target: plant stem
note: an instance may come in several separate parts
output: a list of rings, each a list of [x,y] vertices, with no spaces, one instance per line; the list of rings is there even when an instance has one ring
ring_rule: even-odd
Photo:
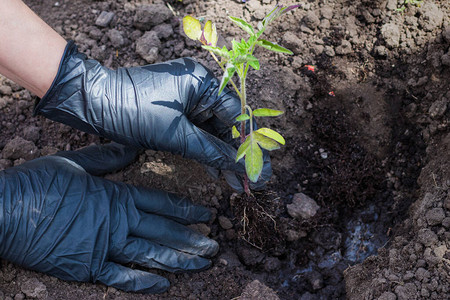
[[[241,114],[245,114],[247,105],[246,102],[246,88],[245,81],[246,77],[245,75],[241,77],[240,78],[240,84],[241,90],[240,94],[241,104]],[[250,189],[249,186],[249,180],[247,175],[245,172],[243,180],[243,185],[245,193],[249,196],[251,195]],[[241,124],[241,144],[244,143],[246,136],[246,121],[242,121]]]
[[[230,78],[229,82],[230,82],[240,98],[241,98],[241,93],[232,79]],[[209,52],[214,59],[216,61],[223,71],[224,72],[225,72],[225,68],[221,65],[214,53],[211,51],[209,51]]]

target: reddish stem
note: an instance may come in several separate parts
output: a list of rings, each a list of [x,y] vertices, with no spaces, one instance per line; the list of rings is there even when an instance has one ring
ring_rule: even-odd
[[[244,173],[243,184],[244,190],[247,195],[250,196],[251,194],[249,186],[249,181],[248,177],[246,173]],[[243,121],[241,123],[241,144],[244,143],[246,136],[245,123],[247,122]],[[244,112],[245,114],[245,111]]]

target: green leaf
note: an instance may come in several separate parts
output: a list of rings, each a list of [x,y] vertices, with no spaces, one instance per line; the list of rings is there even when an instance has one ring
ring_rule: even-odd
[[[251,139],[250,137],[246,137],[248,138],[242,143],[238,149],[236,158],[236,162],[237,162],[246,155],[247,152],[249,148]]]
[[[256,109],[253,111],[253,115],[257,117],[267,117],[278,116],[284,113],[283,111],[270,109],[264,108],[259,108],[261,109]]]
[[[260,146],[261,147],[269,151],[275,150],[280,148],[280,145],[276,141],[261,134],[257,132],[254,132],[254,137]]]
[[[245,166],[248,177],[252,182],[257,182],[262,170],[263,166],[263,154],[261,149],[255,139],[250,136],[250,143],[249,147],[246,152],[245,157]]]
[[[219,89],[218,95],[220,95],[223,90],[224,89],[226,85],[233,76],[236,70],[237,69],[233,66],[227,66],[227,67],[222,78],[222,80]]]
[[[232,129],[232,138],[236,138],[240,137],[240,133],[237,129],[236,126],[233,126]]]
[[[257,132],[274,140],[283,145],[285,144],[285,140],[280,134],[273,130],[268,128],[261,128],[256,131]]]
[[[292,55],[294,53],[291,51],[281,46],[268,41],[263,39],[259,39],[261,40],[258,40],[257,44],[267,49],[275,52],[284,53]]]
[[[246,21],[236,17],[229,16],[229,19],[235,24],[246,32],[252,36],[256,34],[255,33],[253,27],[248,23]]]
[[[260,69],[260,65],[258,59],[254,58],[256,59],[254,61],[253,59],[248,61],[248,64],[254,68],[255,70],[259,70]]]
[[[195,40],[199,40],[202,34],[201,25],[199,21],[193,17],[188,15],[183,18],[183,29],[186,35],[191,39]]]
[[[229,58],[230,60],[230,55],[228,49],[224,45],[223,48],[202,45],[202,49],[203,48],[209,51],[210,51],[215,54],[228,60]]]
[[[232,47],[235,58],[236,57],[243,55],[246,55],[248,52],[248,46],[246,42],[245,41],[237,42],[236,40],[232,40]]]
[[[233,59],[233,64],[237,65],[245,63],[247,63],[253,67],[254,69],[259,70],[260,65],[259,64],[259,60],[255,57],[253,55],[247,54],[245,55],[240,55]]]
[[[251,117],[247,114],[243,114],[239,115],[236,119],[236,121],[242,122],[243,121],[249,120],[250,118]]]

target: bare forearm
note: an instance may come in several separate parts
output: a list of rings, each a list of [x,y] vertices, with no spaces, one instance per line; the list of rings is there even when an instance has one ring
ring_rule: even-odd
[[[41,98],[49,88],[57,72],[60,60],[63,54],[66,43],[64,39],[33,12],[20,0],[0,0],[0,73],[31,91]]]

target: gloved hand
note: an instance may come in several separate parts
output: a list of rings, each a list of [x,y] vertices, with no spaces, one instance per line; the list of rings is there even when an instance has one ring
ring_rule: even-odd
[[[209,70],[192,59],[184,58],[152,65],[111,70],[102,66],[99,62],[87,59],[85,55],[79,53],[73,42],[69,42],[64,53],[57,75],[51,87],[35,108],[35,113],[89,133],[100,135],[123,144],[132,145],[159,151],[166,151],[196,160],[215,169],[226,170],[226,179],[235,190],[242,191],[241,181],[236,179],[236,174],[242,176],[245,172],[243,162],[235,164],[236,146],[232,144],[231,127],[238,123],[234,120],[241,113],[240,100],[226,87],[219,97],[218,90],[220,83]],[[257,189],[261,188],[270,178],[272,174],[269,156],[266,152],[264,159],[265,164],[259,181],[251,187]]]
[[[184,224],[207,222],[211,217],[208,209],[164,192],[136,187],[122,183],[117,183],[89,174],[94,173],[99,174],[122,167],[129,163],[137,153],[135,149],[116,144],[101,147],[92,146],[79,151],[62,152],[54,156],[43,157],[0,172],[0,257],[25,267],[52,275],[65,280],[101,282],[125,291],[148,293],[158,293],[166,291],[169,286],[169,281],[158,275],[125,267],[121,264],[136,263],[149,268],[156,268],[174,272],[206,269],[210,266],[209,258],[218,252],[218,243],[190,229]]]

